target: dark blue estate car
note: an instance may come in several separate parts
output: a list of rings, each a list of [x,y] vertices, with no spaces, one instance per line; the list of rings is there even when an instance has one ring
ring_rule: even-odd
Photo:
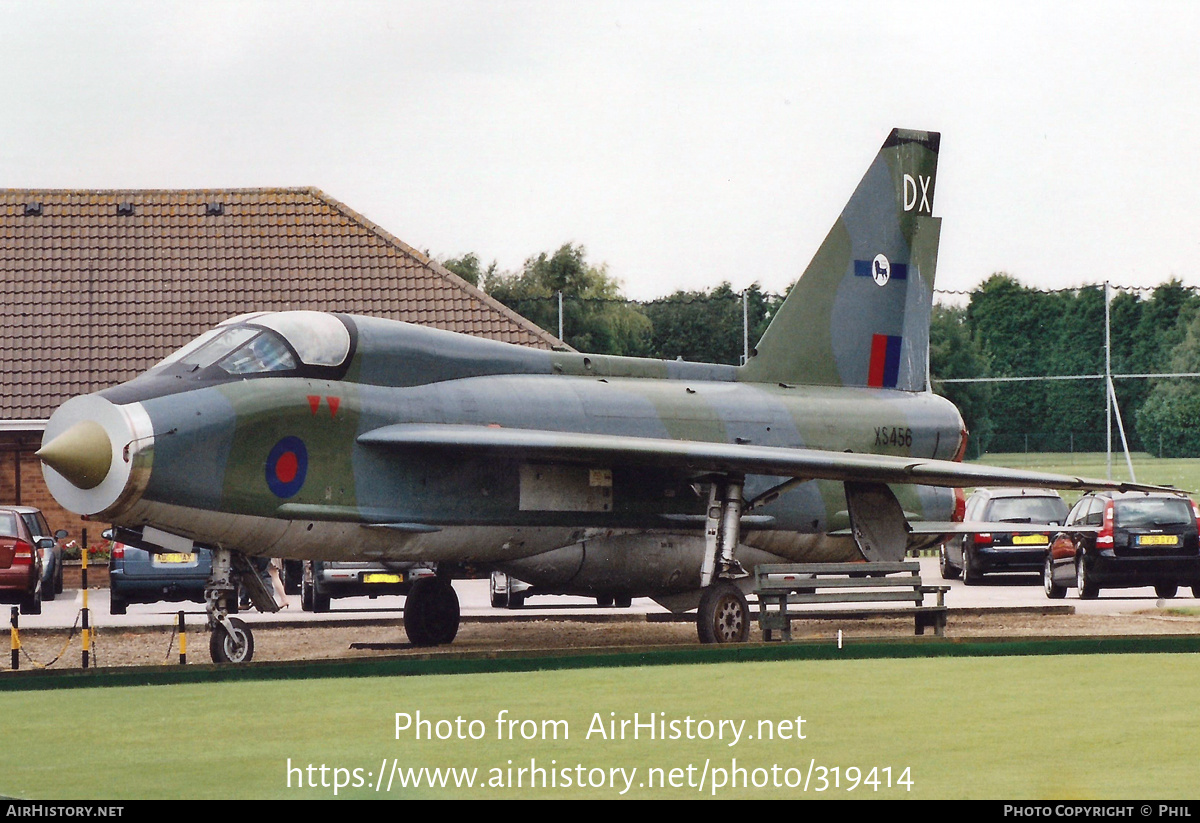
[[[109,565],[111,614],[125,614],[129,603],[150,603],[162,601],[189,601],[203,603],[205,588],[211,573],[212,557],[209,549],[199,548],[189,553],[153,553],[115,542],[111,550]]]

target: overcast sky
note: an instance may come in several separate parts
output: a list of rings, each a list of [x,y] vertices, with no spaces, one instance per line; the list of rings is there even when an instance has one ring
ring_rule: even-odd
[[[1051,288],[1107,280],[1123,285],[1153,285],[1173,276],[1200,287],[1200,3],[646,2],[43,2],[0,4],[0,186],[62,188],[318,187],[416,247],[442,258],[470,252],[512,270],[528,255],[579,242],[639,299],[729,282],[781,290],[802,271],[892,126],[940,131],[943,136],[935,212],[944,218],[937,287],[967,290],[1001,269],[1034,286]]]

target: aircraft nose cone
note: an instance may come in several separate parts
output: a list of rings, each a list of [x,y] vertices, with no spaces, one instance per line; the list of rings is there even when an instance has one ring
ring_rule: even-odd
[[[38,457],[79,489],[90,490],[99,485],[108,474],[112,461],[112,444],[103,426],[91,420],[78,422],[45,444],[35,453]]]

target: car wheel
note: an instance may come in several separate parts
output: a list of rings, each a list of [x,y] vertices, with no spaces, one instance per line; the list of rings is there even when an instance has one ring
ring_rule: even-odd
[[[40,615],[42,610],[42,591],[40,585],[33,594],[22,598],[20,605],[20,613],[30,615]]]
[[[1097,599],[1100,589],[1092,580],[1087,568],[1083,555],[1081,553],[1076,560],[1076,586],[1078,593],[1080,599]]]
[[[632,598],[629,596],[616,596],[613,601],[615,608],[627,608],[631,607]]]
[[[57,567],[54,588],[55,594],[60,594],[64,592],[63,569],[61,561]]]
[[[978,585],[982,580],[982,575],[973,570],[969,552],[964,542],[962,560],[963,564],[962,573],[964,584],[969,586]]]
[[[230,618],[229,622],[232,629],[232,635],[220,626],[213,630],[210,637],[210,655],[214,663],[220,664],[229,663],[247,663],[253,658],[254,645],[252,633],[243,620],[236,618]]]
[[[492,608],[505,608],[508,604],[508,593],[507,588],[502,592],[498,590],[496,583],[495,575],[489,577],[489,587],[490,601]]]
[[[750,620],[748,603],[745,596],[738,587],[728,580],[716,582],[705,589],[701,599],[697,615],[697,624],[700,642],[705,643],[723,643],[746,642],[749,637]]]
[[[1051,556],[1047,554],[1043,570],[1043,582],[1044,590],[1048,598],[1055,599],[1063,599],[1066,594],[1066,587],[1053,582]]]
[[[303,565],[302,561],[289,560],[283,560],[283,568],[282,581],[284,585],[284,590],[286,594],[293,595],[301,593],[303,577]]]
[[[1191,586],[1192,598],[1200,598],[1200,584]]]
[[[319,593],[314,584],[312,598],[312,611],[315,613],[326,613],[330,612],[331,596]]]
[[[1154,589],[1157,596],[1162,599],[1171,599],[1177,596],[1178,589],[1178,585],[1174,584],[1155,584]]]
[[[115,615],[123,615],[127,613],[128,601],[114,594],[110,594],[110,614]]]
[[[54,580],[51,578],[49,585],[43,584],[42,589],[42,600],[51,602],[54,601],[56,597]]]
[[[610,595],[602,595],[596,597],[597,605],[601,607],[609,607],[613,605],[615,599]]]
[[[942,544],[939,553],[939,567],[942,579],[949,580],[957,579],[962,575],[962,570],[950,563],[945,544]]]
[[[314,593],[313,588],[313,583],[306,577],[302,579],[301,588],[301,607],[303,611],[313,611],[314,605],[313,599]]]

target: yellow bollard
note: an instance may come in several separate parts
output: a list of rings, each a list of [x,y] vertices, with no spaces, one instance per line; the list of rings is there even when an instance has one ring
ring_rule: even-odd
[[[11,609],[10,623],[11,627],[11,667],[14,671],[19,669],[19,657],[20,645],[18,629],[19,608],[15,606]]]
[[[186,660],[187,644],[186,639],[185,616],[183,611],[179,611],[178,614],[179,650],[179,665],[186,665]]]

